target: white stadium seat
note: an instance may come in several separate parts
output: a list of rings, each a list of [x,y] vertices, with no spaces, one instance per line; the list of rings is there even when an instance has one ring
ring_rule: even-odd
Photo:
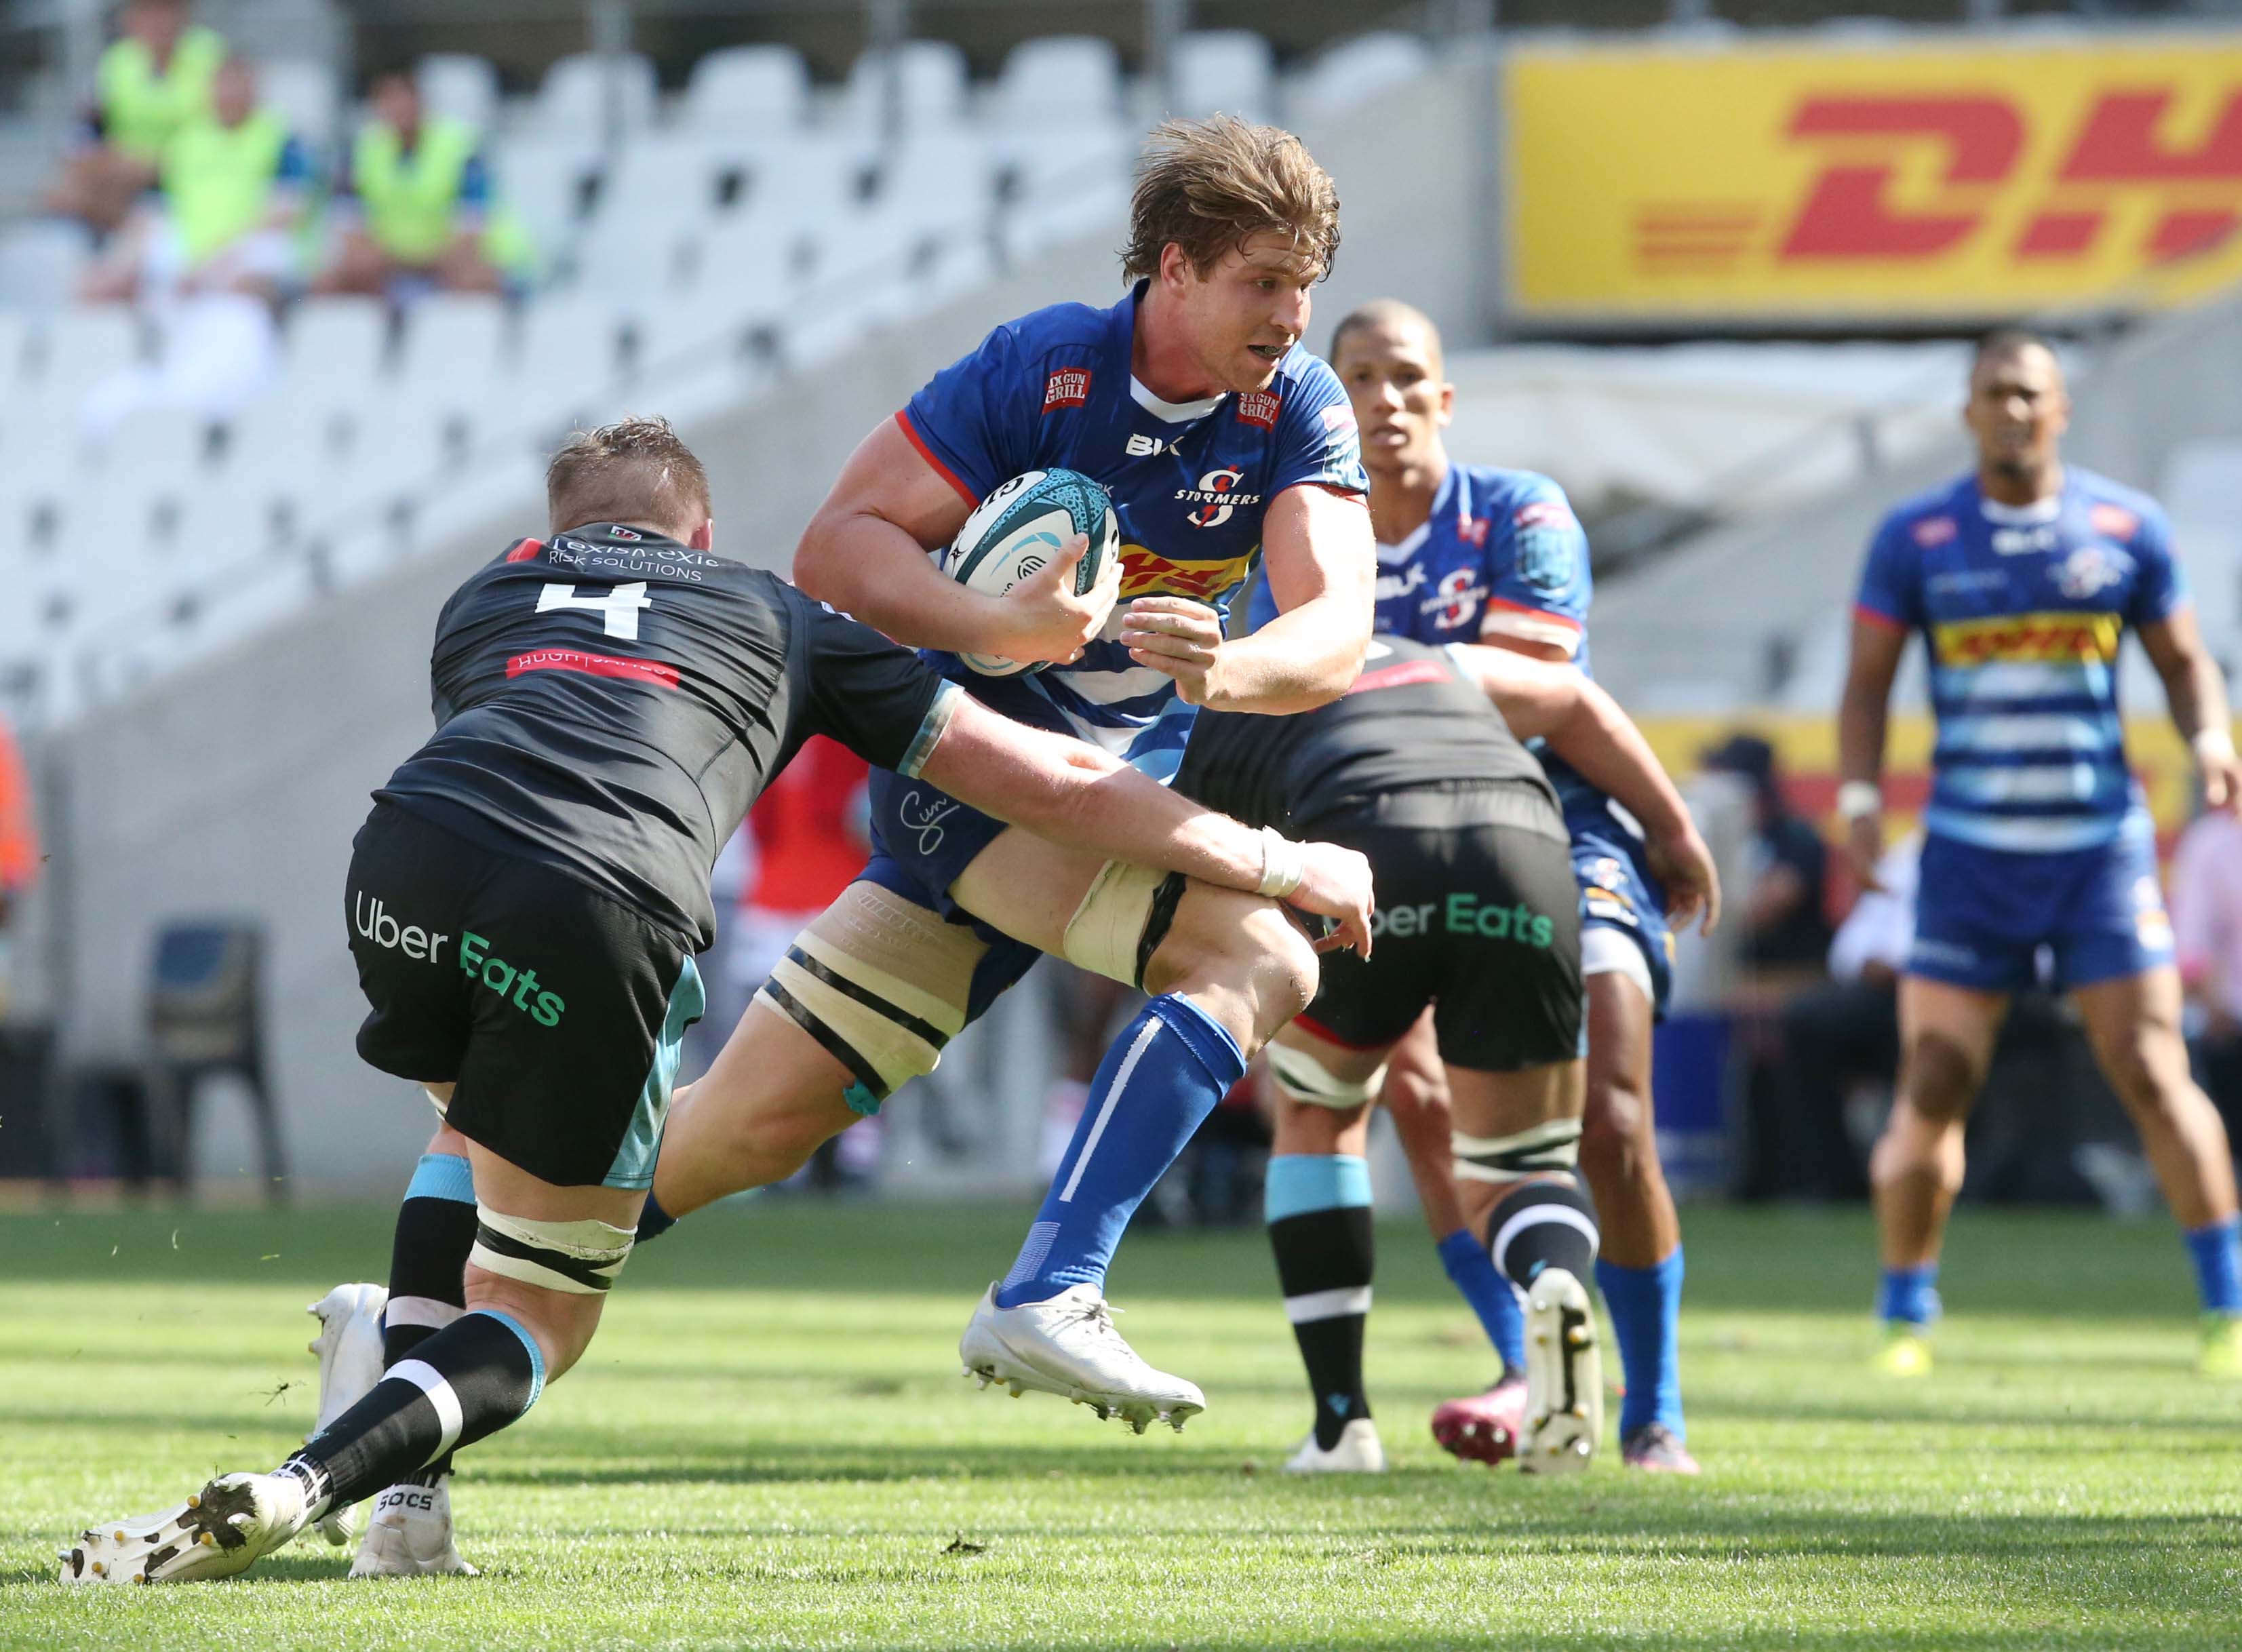
[[[29,381],[30,372],[30,342],[32,329],[28,315],[19,311],[0,307],[0,398],[4,398],[0,406],[13,405]]]
[[[285,339],[282,389],[303,406],[328,409],[364,398],[379,373],[389,332],[386,306],[376,299],[345,296],[307,299],[298,305],[289,320]]]
[[[506,386],[507,406],[534,427],[547,420],[562,425],[578,419],[613,385],[616,376],[616,327],[606,307],[581,295],[546,294],[534,300],[526,312],[513,375]]]
[[[110,437],[101,461],[102,493],[113,496],[175,499],[203,480],[208,472],[208,426],[201,415],[181,406],[142,406],[126,414]]]
[[[581,53],[559,58],[547,71],[530,111],[534,125],[548,133],[576,132],[592,135],[641,131],[652,124],[658,85],[651,60],[636,53],[602,54]]]
[[[984,228],[994,206],[995,168],[989,145],[977,128],[963,127],[930,131],[896,147],[881,169],[876,203],[881,210],[900,217],[916,230],[934,230],[969,225]]]
[[[695,64],[678,113],[681,126],[708,133],[789,135],[804,125],[809,106],[809,74],[800,53],[782,44],[729,47],[705,55]]]
[[[0,305],[37,311],[55,309],[71,302],[91,252],[90,238],[81,226],[58,219],[36,218],[0,229]]]
[[[1274,57],[1266,39],[1245,29],[1188,31],[1178,37],[1173,49],[1169,111],[1178,116],[1198,118],[1225,111],[1255,122],[1267,122],[1275,117]]]
[[[496,69],[487,59],[470,54],[437,53],[420,58],[414,75],[425,108],[430,113],[459,119],[486,131],[491,128],[499,110],[500,87]]]
[[[340,96],[333,70],[324,63],[298,59],[277,59],[259,63],[257,71],[259,101],[279,114],[293,135],[325,151],[337,140]]]
[[[967,114],[967,72],[963,52],[950,42],[915,39],[897,48],[892,57],[870,51],[856,60],[843,91],[839,114],[840,124],[857,133],[876,135],[887,131],[891,70],[896,125],[905,131],[957,123]]]
[[[694,241],[690,288],[695,301],[730,305],[744,320],[769,319],[782,313],[801,285],[800,232],[788,222],[745,212],[720,218]]]
[[[1303,113],[1332,113],[1351,106],[1388,89],[1428,72],[1433,64],[1430,47],[1420,37],[1392,31],[1379,31],[1364,35],[1326,51],[1293,86],[1287,112],[1296,118]]]
[[[34,383],[34,396],[48,408],[74,416],[86,392],[100,380],[131,365],[139,356],[139,325],[132,311],[118,306],[80,306],[66,310],[51,319],[44,332],[41,369]]]
[[[476,420],[490,413],[500,393],[508,332],[508,319],[504,302],[492,294],[438,294],[408,311],[392,396],[448,419]]]
[[[762,218],[782,221],[797,228],[816,225],[857,205],[862,161],[853,151],[829,140],[806,138],[760,151],[751,171],[742,207]]]
[[[511,138],[494,148],[493,157],[499,195],[520,216],[541,253],[550,261],[581,233],[587,181],[600,170],[596,134],[576,133]]]
[[[319,514],[322,494],[339,465],[333,418],[326,410],[311,409],[278,393],[252,405],[231,421],[223,460],[212,485],[269,513],[275,505],[281,507],[292,528],[299,531]],[[371,386],[365,386],[360,393],[371,394]]]
[[[701,137],[641,136],[625,144],[605,174],[587,229],[594,234],[634,236],[668,233],[684,228],[716,211],[718,175],[728,166],[740,165],[728,150]]]
[[[1121,80],[1118,57],[1110,41],[1091,36],[1052,36],[1030,39],[1011,50],[1000,73],[993,97],[994,112],[1008,118],[1057,117],[1071,119],[1111,118],[1118,114]]]

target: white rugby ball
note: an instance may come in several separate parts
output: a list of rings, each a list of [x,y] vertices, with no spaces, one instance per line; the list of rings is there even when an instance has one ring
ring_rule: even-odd
[[[1067,541],[1077,534],[1086,534],[1091,544],[1078,563],[1075,585],[1077,594],[1091,590],[1119,551],[1118,527],[1107,489],[1091,478],[1069,469],[1026,472],[997,486],[973,512],[942,557],[941,567],[950,577],[974,590],[1001,597],[1050,564]],[[994,677],[1042,668],[995,655],[963,653],[958,656],[971,670]]]

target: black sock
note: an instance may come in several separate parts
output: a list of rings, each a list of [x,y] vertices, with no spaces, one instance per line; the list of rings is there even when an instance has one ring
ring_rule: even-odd
[[[1346,1423],[1371,1415],[1363,1378],[1363,1353],[1373,1270],[1373,1231],[1366,1163],[1358,1157],[1332,1155],[1279,1155],[1270,1161],[1266,1186],[1268,1229],[1288,1315],[1305,1365],[1315,1405],[1314,1439],[1325,1451],[1335,1447]]]
[[[476,1206],[467,1160],[456,1155],[428,1154],[422,1158],[398,1214],[388,1284],[389,1299],[383,1322],[384,1364],[392,1367],[465,1313],[464,1269],[478,1229]],[[411,1478],[428,1485],[453,1468],[449,1452]]]
[[[1592,1203],[1573,1181],[1535,1180],[1516,1184],[1494,1206],[1487,1228],[1490,1252],[1498,1270],[1525,1291],[1542,1268],[1554,1266],[1568,1271],[1586,1286],[1591,1281],[1600,1239]]]
[[[527,1329],[508,1315],[478,1309],[426,1339],[409,1359],[391,1369],[367,1396],[308,1441],[289,1461],[322,1483],[333,1506],[350,1504],[408,1479],[454,1448],[472,1444],[516,1420],[533,1406],[543,1383],[543,1358]]]

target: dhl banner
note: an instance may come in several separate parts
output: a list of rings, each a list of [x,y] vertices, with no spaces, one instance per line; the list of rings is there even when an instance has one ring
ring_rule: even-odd
[[[1814,46],[1518,47],[1504,58],[1508,292],[1522,319],[1615,322],[1972,319],[2143,307],[2190,300],[2242,275],[2242,33]]]

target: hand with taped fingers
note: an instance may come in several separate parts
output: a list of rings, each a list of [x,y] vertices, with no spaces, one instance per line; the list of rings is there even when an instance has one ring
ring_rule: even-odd
[[[1155,595],[1138,598],[1125,610],[1120,638],[1135,662],[1162,672],[1178,682],[1179,696],[1187,703],[1203,707],[1221,693],[1221,658],[1225,641],[1221,614],[1210,605],[1183,596]]]
[[[1300,911],[1334,921],[1336,927],[1312,944],[1319,953],[1349,949],[1368,960],[1372,950],[1371,921],[1374,911],[1374,894],[1370,862],[1358,851],[1329,843],[1312,842],[1289,845],[1299,856],[1299,883],[1288,890],[1272,889],[1265,878],[1265,890]]]
[[[1000,628],[987,650],[1016,661],[1030,663],[1072,663],[1104,628],[1118,597],[1121,572],[1119,557],[1109,557],[1097,583],[1086,594],[1075,592],[1077,566],[1089,547],[1088,536],[1077,534],[1064,542],[1051,562],[1013,588],[997,605],[993,612]]]

